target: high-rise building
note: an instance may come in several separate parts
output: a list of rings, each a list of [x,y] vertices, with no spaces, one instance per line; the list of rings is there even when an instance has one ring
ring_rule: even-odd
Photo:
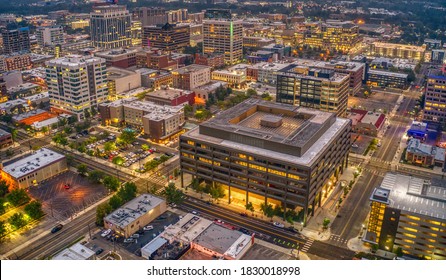
[[[167,22],[173,24],[180,23],[188,20],[188,10],[186,9],[181,9],[177,10],[171,10],[166,13],[167,17]]]
[[[48,85],[48,90],[50,98],[51,109],[56,112],[70,113],[76,115],[78,119],[83,119],[85,109],[96,108],[98,104],[107,101],[108,97],[106,64],[105,59],[96,57],[74,55],[52,60],[46,63],[46,81]]]
[[[277,93],[276,102],[290,104],[329,112],[333,112],[342,117],[346,116],[347,105],[348,101],[349,81],[349,74],[337,73],[333,70],[326,69],[306,68],[301,68],[291,64],[290,66],[281,70],[277,76]]]
[[[37,40],[40,47],[50,46],[54,46],[58,44],[64,44],[64,36],[63,27],[61,26],[53,26],[51,27],[41,27],[37,29],[36,34]]]
[[[142,43],[143,47],[151,47],[161,49],[161,50],[170,52],[173,51],[181,51],[190,44],[190,26],[187,24],[174,24],[166,23],[162,24],[147,26],[143,27]]]
[[[137,20],[140,21],[143,27],[145,26],[161,24],[166,24],[167,20],[166,12],[164,8],[160,8],[154,7],[155,8],[142,7],[138,7],[133,13],[133,20]]]
[[[303,223],[307,221],[308,215],[314,215],[314,211],[321,206],[322,195],[330,190],[348,163],[348,154],[350,147],[351,120],[339,118],[334,114],[306,108],[254,99],[249,99],[219,114],[180,136],[180,150],[181,180],[184,185],[184,174],[189,174],[212,185],[220,184],[224,190],[224,202],[244,207],[250,201],[256,210],[260,210],[261,204],[270,204],[281,208],[285,211],[290,210],[299,212]]]
[[[140,21],[132,21],[131,24],[132,43],[132,46],[141,46],[142,44],[142,25]]]
[[[442,70],[428,76],[426,84],[425,101],[423,118],[425,122],[435,123],[445,127],[446,123],[446,66],[444,65]]]
[[[421,258],[442,260],[446,260],[446,218],[444,196],[444,183],[436,179],[427,180],[407,175],[387,173],[380,187],[375,188],[370,198],[371,206],[367,229],[363,240],[369,243],[378,245],[379,249],[393,252],[399,247],[404,254]]]
[[[29,51],[31,47],[30,43],[29,32],[29,27],[23,27],[13,30],[2,30],[2,34],[4,53],[8,54],[23,51]]]
[[[211,19],[205,19],[203,22],[203,54],[224,54],[226,64],[235,64],[241,61],[243,54],[243,28],[241,20]]]
[[[91,39],[94,47],[106,49],[110,49],[128,46],[132,46],[131,25],[131,17],[129,12],[125,6],[117,5],[111,5],[107,6],[96,6],[90,14]]]

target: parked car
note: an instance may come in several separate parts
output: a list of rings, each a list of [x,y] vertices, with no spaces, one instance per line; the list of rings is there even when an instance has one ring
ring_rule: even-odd
[[[59,231],[63,228],[63,225],[61,224],[59,224],[55,226],[51,231],[51,233],[55,233]]]
[[[96,255],[100,255],[104,250],[101,248],[99,248],[96,252],[95,251]]]
[[[273,225],[280,228],[284,228],[285,227],[284,224],[277,222],[273,222]]]
[[[72,186],[68,183],[67,182],[64,186],[65,189],[70,189],[71,187]]]
[[[131,237],[135,239],[139,238],[141,236],[139,234],[135,233],[134,235],[133,233]]]
[[[146,226],[142,229],[145,231],[148,231],[153,230],[154,227],[150,225]]]
[[[135,242],[135,239],[131,238],[127,238],[126,240],[125,238],[123,242],[126,243],[131,243]]]
[[[108,229],[104,231],[101,235],[103,237],[105,237],[111,233],[111,229]]]
[[[290,232],[297,233],[299,233],[299,231],[295,228],[292,226],[291,226],[287,228]]]

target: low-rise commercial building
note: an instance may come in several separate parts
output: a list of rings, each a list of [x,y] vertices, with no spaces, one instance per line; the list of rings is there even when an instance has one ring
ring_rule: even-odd
[[[247,36],[243,37],[243,46],[244,48],[259,49],[263,47],[271,44],[275,44],[275,39],[270,38],[258,37],[254,37]]]
[[[206,84],[206,83],[210,82],[211,78],[211,67],[202,65],[192,64],[172,71],[173,79],[173,87],[186,90],[193,90],[193,89]]]
[[[199,104],[204,105],[209,98],[209,94],[214,93],[215,93],[218,88],[220,87],[227,88],[228,86],[229,85],[225,82],[221,81],[210,81],[210,82],[204,85],[198,87],[194,89],[195,95],[195,103]]]
[[[165,89],[160,89],[146,94],[145,100],[160,105],[176,106],[186,104],[193,105],[195,102],[195,93],[191,91],[177,89],[171,88],[167,88]]]
[[[0,71],[25,70],[29,69],[32,67],[32,63],[30,55],[27,53],[11,53],[13,54],[5,55],[0,55]]]
[[[370,49],[369,51],[371,55],[377,56],[392,57],[420,60],[424,57],[424,54],[426,50],[426,45],[420,46],[407,45],[401,44],[397,44],[381,42],[374,42],[370,45]]]
[[[194,63],[199,65],[203,65],[211,67],[213,69],[225,67],[224,54],[218,54],[214,53],[210,54],[206,54],[196,53],[195,55],[195,59]]]
[[[280,71],[284,69],[290,65],[290,63],[275,63],[265,62],[261,62],[253,65],[248,66],[246,70],[247,75],[247,79],[252,81],[256,81],[268,84],[276,84],[277,80],[277,76]]]
[[[12,145],[13,143],[12,134],[4,130],[0,129],[0,148],[4,148]]]
[[[412,137],[418,139],[422,142],[423,142],[426,140],[428,132],[427,129],[427,123],[415,121],[413,121],[410,128],[407,132],[407,136],[410,137]]]
[[[106,229],[110,229],[114,231],[118,234],[127,238],[148,224],[167,210],[166,201],[158,197],[148,194],[141,194],[141,195],[128,202],[104,218],[104,226]]]
[[[391,173],[387,173],[380,187],[375,188],[370,198],[371,206],[370,215],[367,229],[363,240],[372,244],[377,244],[379,248],[390,252],[395,251],[397,247],[402,248],[402,253],[421,258],[441,260],[446,260],[446,214],[444,210],[446,204],[443,191],[445,187],[443,182],[434,179],[430,180],[426,180],[412,176]]]
[[[387,87],[394,88],[398,88],[403,89],[407,86],[408,82],[408,74],[376,70],[370,70],[368,71],[367,80],[367,84],[371,86]]]
[[[141,76],[139,73],[125,69],[114,67],[107,67],[107,75],[108,99],[112,100],[116,100],[123,92],[127,92],[131,90],[136,89],[141,87]]]
[[[67,170],[67,164],[65,156],[45,148],[36,151],[21,159],[3,167],[1,173],[2,180],[4,180],[9,184],[11,188],[17,187],[18,188],[26,188],[36,186],[41,182],[59,174]]]
[[[356,109],[352,109],[348,117],[348,118],[352,120],[352,131],[357,133],[362,134],[373,136],[377,136],[379,131],[383,126],[385,122],[385,115],[381,113],[377,113],[370,111]]]
[[[102,52],[97,52],[94,54],[96,57],[100,57],[105,59],[106,65],[108,67],[112,67],[127,68],[132,67],[137,65],[136,61],[137,63],[136,55],[139,51],[138,47],[133,49],[115,49]]]
[[[249,202],[253,204],[255,209],[260,209],[260,204],[267,203],[300,212],[305,223],[309,214],[313,215],[316,208],[320,206],[322,196],[338,178],[347,164],[350,142],[351,120],[338,118],[335,114],[312,109],[254,99],[249,99],[221,113],[180,136],[180,161],[182,174],[186,173],[205,180],[210,184],[221,184],[225,192],[224,200],[228,203],[234,203],[242,206]]]
[[[141,82],[142,86],[148,88],[156,90],[165,87],[169,87],[173,85],[173,76],[171,72],[169,71],[158,70],[145,68],[140,69],[136,70],[141,76]]]
[[[243,87],[246,83],[247,80],[246,75],[246,70],[232,70],[234,71],[226,70],[216,70],[212,72],[212,80],[225,81],[230,87],[239,88]]]
[[[52,260],[92,260],[96,259],[96,255],[94,251],[83,245],[79,243],[77,243],[72,246],[68,248],[65,249],[59,253],[52,257]]]
[[[419,139],[411,138],[408,143],[405,155],[405,160],[413,164],[417,165],[430,167],[431,166],[436,166],[444,168],[445,160],[446,149],[422,143]]]

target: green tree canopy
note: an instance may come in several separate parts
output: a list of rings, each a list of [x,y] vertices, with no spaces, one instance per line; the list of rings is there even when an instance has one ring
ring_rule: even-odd
[[[104,220],[103,222],[104,217],[112,212],[112,208],[109,203],[105,202],[101,204],[96,208],[96,224],[99,226],[104,226]]]
[[[137,188],[134,182],[127,182],[119,189],[117,195],[121,198],[124,203],[136,197]]]
[[[175,183],[169,183],[165,190],[166,198],[168,203],[172,203],[179,204],[184,200],[184,195],[182,191],[176,188]]]
[[[264,215],[268,217],[268,218],[272,218],[274,214],[274,209],[272,205],[268,203],[269,204],[262,203],[260,206],[260,208]]]
[[[216,183],[215,184],[215,185],[210,188],[209,193],[211,197],[215,200],[217,200],[224,197],[225,195],[223,187],[220,184]]]
[[[42,204],[38,201],[33,201],[26,205],[24,209],[26,214],[27,214],[33,219],[37,219],[43,216],[44,214],[44,213],[42,209]]]
[[[91,182],[96,183],[100,183],[105,175],[102,171],[97,170],[93,170],[88,173],[88,178]]]
[[[23,214],[18,212],[18,213],[13,214],[8,220],[8,222],[14,229],[18,229],[26,225],[27,223],[25,219]]]
[[[77,167],[77,171],[79,175],[84,176],[87,174],[88,169],[86,165],[84,164],[79,164]]]
[[[6,224],[4,221],[0,221],[0,237],[4,236],[7,233]]]
[[[14,206],[18,206],[26,203],[30,201],[30,198],[24,189],[21,189],[15,188],[6,196],[7,200]]]
[[[116,144],[113,142],[106,142],[104,145],[104,151],[107,153],[111,151],[113,151],[117,150]]]
[[[109,201],[109,204],[112,210],[116,210],[117,209],[123,204],[122,200],[119,196],[115,194],[115,195],[112,196]]]
[[[6,181],[2,180],[0,180],[0,197],[4,197],[8,192],[9,186]]]
[[[119,141],[125,144],[129,144],[135,141],[136,137],[136,133],[132,131],[126,130],[124,130],[120,135],[118,138]]]
[[[103,178],[103,183],[105,187],[111,191],[115,191],[119,188],[120,184],[119,179],[115,177],[111,176],[107,176]]]

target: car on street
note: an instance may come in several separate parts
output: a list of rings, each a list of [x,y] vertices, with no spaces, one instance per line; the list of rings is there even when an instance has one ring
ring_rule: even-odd
[[[95,254],[98,255],[99,255],[105,250],[101,248],[97,249],[99,250],[96,250]]]
[[[51,233],[55,233],[59,231],[63,228],[63,225],[61,224],[59,224],[55,226],[51,231]]]
[[[358,148],[359,146],[356,144],[352,144],[353,149],[354,148]]]
[[[291,226],[287,228],[288,230],[289,231],[295,233],[299,233],[299,231],[295,228],[292,226]]]
[[[103,237],[105,237],[111,233],[111,229],[108,229],[104,231],[101,235]]]
[[[134,234],[132,234],[131,238],[132,238],[136,239],[140,237],[140,235],[136,233]]]
[[[72,186],[68,183],[64,185],[65,190],[66,189],[70,189],[71,187]]]
[[[273,222],[273,224],[275,227],[284,228],[285,227],[284,224],[277,222]]]
[[[142,229],[145,231],[153,230],[154,227],[151,225],[147,225],[149,226],[146,226]]]
[[[198,215],[198,213],[199,212],[195,211],[190,212],[195,215]]]
[[[125,238],[123,242],[126,243],[131,243],[135,242],[135,239],[131,238],[127,238],[126,240]]]

